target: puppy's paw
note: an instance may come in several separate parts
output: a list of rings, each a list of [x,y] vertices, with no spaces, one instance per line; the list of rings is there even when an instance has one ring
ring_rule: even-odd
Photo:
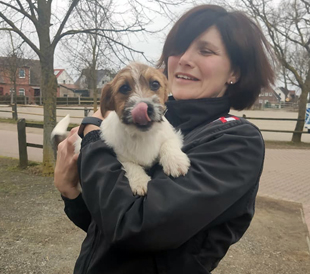
[[[181,151],[171,154],[172,155],[167,154],[161,157],[160,162],[160,163],[163,167],[165,174],[170,175],[173,177],[178,177],[181,175],[186,175],[190,166],[190,161],[186,154]]]
[[[129,183],[132,191],[134,195],[145,196],[147,192],[147,187],[148,183],[151,179],[148,175],[144,174],[145,175],[142,175],[133,179],[129,179]]]

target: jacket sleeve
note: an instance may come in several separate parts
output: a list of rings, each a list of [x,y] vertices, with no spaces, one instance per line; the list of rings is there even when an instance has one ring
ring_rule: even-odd
[[[155,166],[146,197],[133,196],[124,172],[113,151],[101,140],[89,143],[82,147],[79,160],[82,186],[84,199],[92,217],[110,243],[119,247],[139,251],[152,251],[175,248],[180,246],[227,210],[258,182],[261,172],[264,156],[264,145],[260,132],[250,124],[239,124],[239,125],[202,138],[184,149],[191,161],[191,166],[186,176],[175,178],[165,175],[160,165]]]
[[[86,232],[87,232],[89,226],[91,221],[91,217],[90,213],[87,208],[83,199],[82,194],[80,194],[77,198],[73,199],[69,199],[63,196],[61,196],[65,204],[65,206],[64,210],[68,218],[77,226]]]

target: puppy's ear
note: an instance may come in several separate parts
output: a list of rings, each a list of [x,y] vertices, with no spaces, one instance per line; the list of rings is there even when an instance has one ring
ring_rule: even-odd
[[[100,108],[102,117],[105,117],[106,112],[110,110],[115,110],[114,99],[113,101],[112,91],[112,87],[110,83],[107,83],[102,90],[100,104]]]
[[[168,81],[165,75],[162,74],[164,87],[164,101],[165,103],[168,99],[168,97],[170,93],[168,82]]]

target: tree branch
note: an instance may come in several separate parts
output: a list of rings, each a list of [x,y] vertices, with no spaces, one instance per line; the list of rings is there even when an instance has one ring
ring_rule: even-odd
[[[55,48],[60,39],[63,37],[61,34],[64,28],[64,27],[68,20],[72,12],[72,11],[77,4],[78,4],[80,0],[73,0],[62,22],[56,34],[52,43],[52,46]]]
[[[18,9],[18,8],[14,6],[9,4],[10,3],[6,3],[2,1],[0,1],[0,4],[2,4],[18,12],[19,13],[20,13],[26,17],[30,20],[35,24],[37,23],[37,22],[36,18],[34,18],[27,13],[24,9],[19,0],[18,3],[20,7],[20,9]]]
[[[0,18],[2,18],[12,29],[10,30],[16,33],[37,53],[37,54],[40,58],[40,51],[36,45],[30,41],[30,40],[21,30],[16,27],[14,23],[10,20],[1,12],[0,13]]]
[[[99,35],[104,36],[104,35],[98,33],[98,31],[101,32],[113,32],[117,33],[122,32],[140,32],[145,30],[143,29],[137,29],[131,30],[127,28],[125,29],[120,30],[112,29],[99,29],[94,28],[94,29],[76,30],[71,30],[67,31],[59,36],[59,40],[63,37],[69,35],[73,35],[82,33],[95,34]]]
[[[35,11],[38,12],[37,8],[35,6],[32,2],[31,0],[26,0],[28,3],[28,5],[30,9],[31,14],[37,21],[37,17],[36,16]]]

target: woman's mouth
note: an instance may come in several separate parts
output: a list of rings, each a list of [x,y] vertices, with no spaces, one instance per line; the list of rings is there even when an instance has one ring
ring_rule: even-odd
[[[190,75],[180,74],[176,74],[176,78],[179,79],[194,81],[198,81],[200,80]]]

